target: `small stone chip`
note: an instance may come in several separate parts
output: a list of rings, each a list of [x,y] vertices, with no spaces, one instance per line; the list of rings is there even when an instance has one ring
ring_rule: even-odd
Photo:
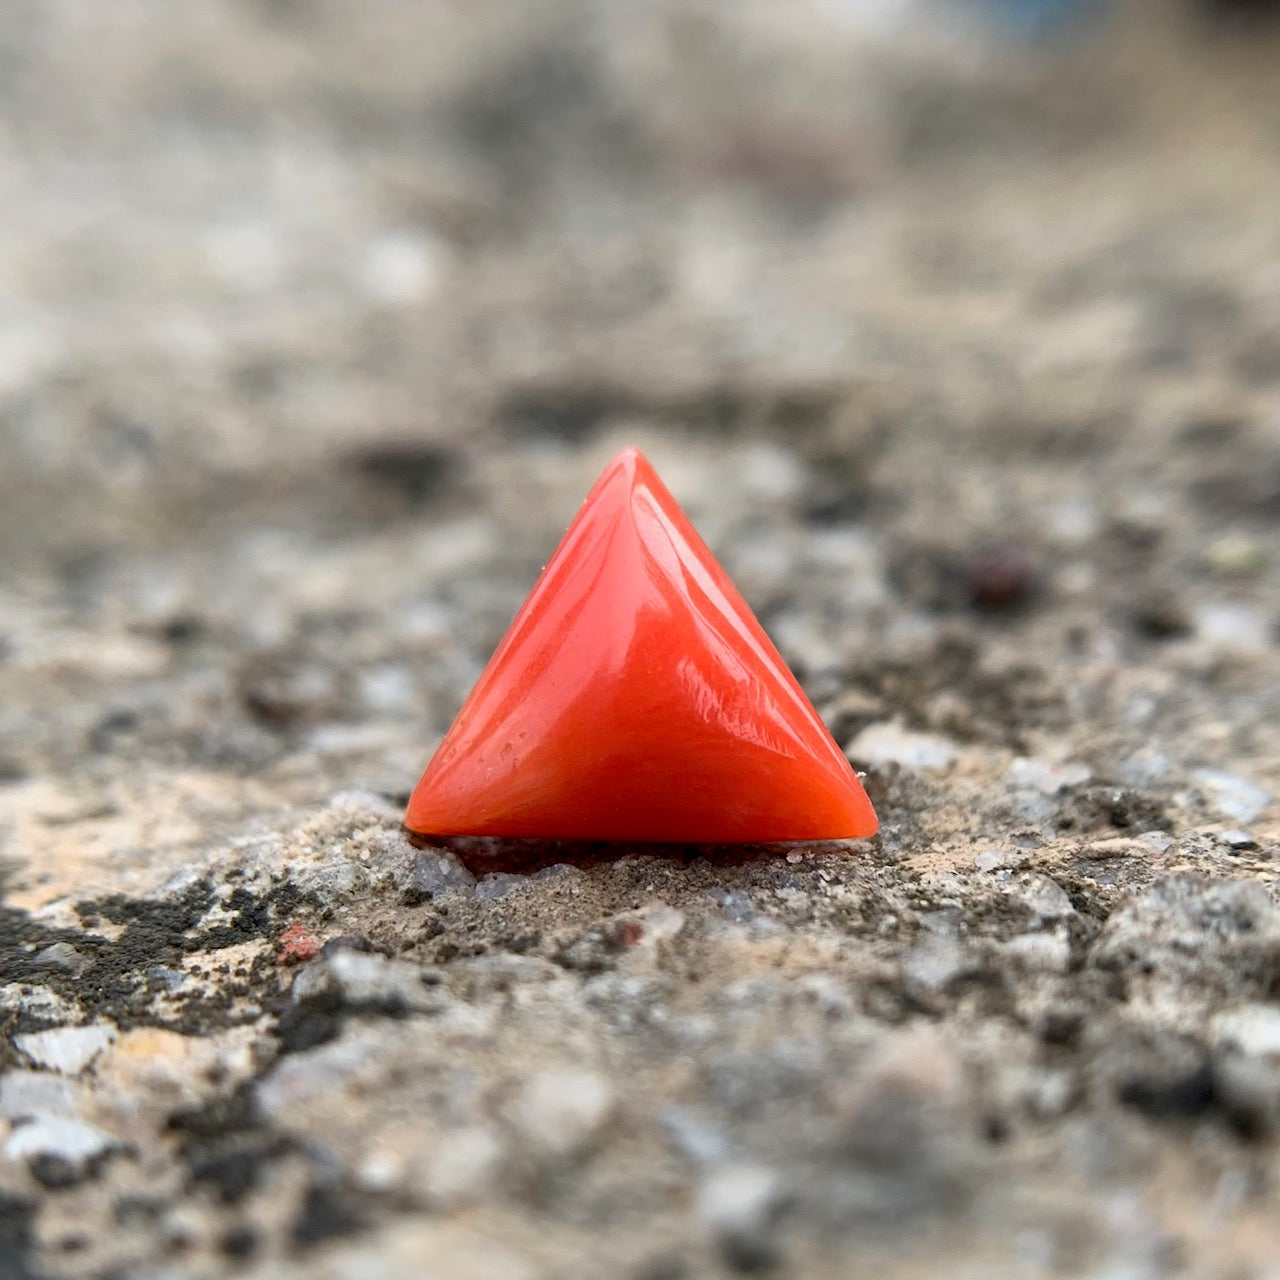
[[[775,1171],[757,1165],[733,1163],[722,1167],[710,1174],[702,1184],[698,1198],[699,1215],[713,1234],[730,1265],[740,1271],[759,1271],[777,1262],[777,1245],[773,1238],[773,1227],[782,1205],[782,1182]]]
[[[77,1087],[64,1077],[39,1071],[12,1070],[0,1075],[0,1116],[13,1120],[27,1119],[39,1115],[69,1115],[74,1111],[77,1100]]]
[[[40,968],[52,970],[63,970],[78,976],[90,967],[91,961],[67,942],[58,942],[45,947],[33,957],[33,963]]]
[[[110,1134],[82,1121],[56,1116],[41,1116],[16,1128],[4,1146],[4,1154],[11,1160],[25,1160],[38,1180],[51,1187],[72,1185],[90,1175],[105,1156],[119,1149],[121,1144]]]
[[[913,770],[929,771],[947,769],[957,757],[957,744],[940,735],[909,731],[896,722],[883,722],[867,726],[846,746],[846,754],[859,763],[879,770],[891,764]]]
[[[335,996],[347,1007],[409,1012],[438,1012],[447,1001],[433,984],[424,981],[424,972],[421,967],[405,961],[389,959],[376,953],[339,948],[300,971],[292,990],[294,1002],[319,996]]]
[[[1227,847],[1230,851],[1239,853],[1255,851],[1259,848],[1258,842],[1246,831],[1238,829],[1228,829],[1219,833],[1217,837],[1220,843]]]
[[[415,852],[403,894],[406,905],[416,905],[447,893],[471,893],[475,886],[475,878],[451,853],[434,849],[422,849]]]
[[[1046,875],[1032,874],[1020,878],[1010,889],[1032,913],[1038,922],[1045,923],[1064,919],[1075,915],[1075,910],[1067,893],[1056,881]]]
[[[53,1028],[49,1030],[14,1036],[14,1043],[21,1053],[37,1066],[71,1076],[78,1075],[88,1067],[92,1061],[117,1038],[116,1028],[107,1022],[82,1026]]]
[[[1082,764],[1060,763],[1033,757],[1019,757],[1013,761],[1007,772],[1006,779],[1011,787],[1032,789],[1046,795],[1056,795],[1089,781],[1092,775],[1090,770]]]
[[[1251,822],[1261,815],[1272,800],[1271,794],[1259,786],[1238,775],[1218,769],[1200,769],[1193,775],[1194,779],[1211,805],[1230,818],[1243,823]]]

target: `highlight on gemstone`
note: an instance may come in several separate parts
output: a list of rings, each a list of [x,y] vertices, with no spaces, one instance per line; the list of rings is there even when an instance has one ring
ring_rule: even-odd
[[[644,456],[627,447],[605,468],[454,721],[411,796],[404,826],[419,837],[467,836],[649,843],[745,843],[828,840],[872,836],[878,828],[874,810],[852,767],[752,612]]]

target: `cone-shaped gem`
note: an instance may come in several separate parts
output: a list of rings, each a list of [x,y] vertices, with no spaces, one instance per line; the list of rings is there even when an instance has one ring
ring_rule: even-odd
[[[410,800],[404,825],[416,834],[687,843],[730,843],[836,839],[874,835],[878,821],[856,775],[759,623],[645,458],[628,448],[610,463],[577,515],[433,758]]]

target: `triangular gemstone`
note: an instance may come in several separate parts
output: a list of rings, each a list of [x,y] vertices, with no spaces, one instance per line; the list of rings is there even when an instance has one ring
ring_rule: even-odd
[[[476,836],[649,843],[744,843],[865,837],[877,831],[877,819],[857,776],[757,620],[643,455],[629,447],[609,464],[567,531],[412,794],[404,825],[420,836]]]

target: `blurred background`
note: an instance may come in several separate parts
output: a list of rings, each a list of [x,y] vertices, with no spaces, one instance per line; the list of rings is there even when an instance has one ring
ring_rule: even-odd
[[[400,795],[445,725],[603,461],[625,441],[647,449],[844,738],[880,716],[1026,750],[1070,720],[1114,754],[1161,727],[1190,754],[1224,739],[1264,756],[1274,689],[1254,660],[1273,643],[1280,480],[1280,102],[1274,7],[1259,0],[856,0],[409,2],[5,0],[0,33],[0,760],[14,781],[60,771],[115,778],[124,762],[237,777],[286,761],[274,784],[299,796],[355,775]],[[1205,717],[1194,695],[1115,685],[1115,661],[1219,677],[1224,654],[1237,722],[1197,746]],[[994,712],[975,672],[983,664],[1011,672]]]
[[[0,1065],[19,1063],[6,1034],[111,1018],[126,1035],[84,1083],[86,1115],[144,1155],[42,1190],[18,1158],[0,1159],[0,1268],[38,1234],[40,1265],[20,1275],[531,1276],[472,1263],[490,1230],[579,1264],[604,1229],[637,1280],[768,1270],[784,1188],[803,1248],[878,1240],[922,1263],[866,1273],[902,1277],[1275,1278],[1280,792],[1280,31],[1268,0],[0,0]],[[867,773],[883,836],[839,854],[729,869],[636,861],[528,882],[471,878],[431,854],[414,861],[397,830],[402,805],[440,737],[601,466],[622,444],[642,446],[767,626],[851,758]],[[394,1267],[398,1237],[353,1243],[350,1270],[322,1270],[292,1253],[427,1205]],[[385,986],[286,1004],[345,948]],[[527,1063],[597,1069],[535,1094],[510,1121]],[[454,1166],[398,1182],[464,1119]]]

